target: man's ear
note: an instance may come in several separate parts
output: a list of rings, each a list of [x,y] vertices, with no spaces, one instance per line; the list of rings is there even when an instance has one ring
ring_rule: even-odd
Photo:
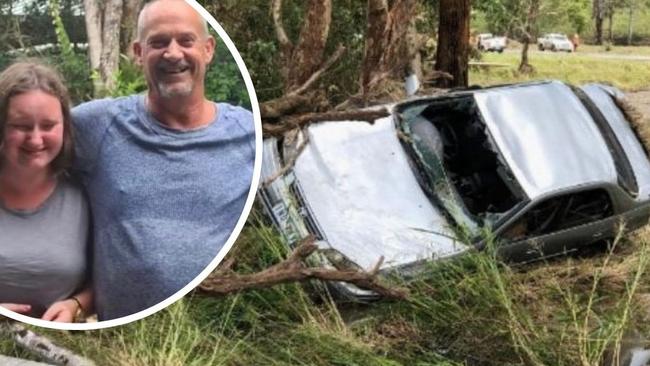
[[[132,45],[133,54],[135,59],[136,64],[141,65],[142,65],[142,46],[139,41],[134,41]]]
[[[216,46],[216,41],[213,36],[208,36],[205,43],[206,63],[207,64],[209,64],[213,58]]]

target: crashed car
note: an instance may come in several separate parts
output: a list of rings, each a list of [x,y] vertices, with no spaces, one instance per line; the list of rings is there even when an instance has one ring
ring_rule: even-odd
[[[497,253],[506,260],[525,261],[566,253],[591,243],[615,237],[623,221],[627,230],[646,224],[650,213],[650,164],[645,148],[615,102],[621,91],[604,85],[592,84],[577,88],[555,81],[549,81],[460,91],[389,105],[390,115],[372,122],[336,121],[315,123],[284,139],[269,138],[264,141],[262,179],[267,181],[259,195],[272,221],[291,246],[313,234],[319,247],[317,259],[326,265],[342,269],[371,269],[382,258],[381,273],[395,272],[407,277],[423,269],[423,263],[457,256],[470,250],[484,249],[488,237],[494,237]],[[372,298],[375,294],[338,282],[335,287],[339,294],[357,301]],[[284,163],[296,160],[289,170]]]
[[[538,38],[537,42],[538,48],[541,51],[547,50],[556,51],[565,51],[570,53],[574,51],[574,46],[572,42],[568,39],[566,35],[560,34],[550,33],[552,34],[546,34],[542,37]]]

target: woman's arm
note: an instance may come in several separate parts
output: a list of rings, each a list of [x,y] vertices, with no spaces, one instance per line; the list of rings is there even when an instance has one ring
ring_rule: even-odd
[[[21,314],[28,314],[31,310],[31,305],[27,304],[6,303],[0,303],[0,307],[1,306],[11,311]]]
[[[46,310],[41,319],[56,322],[73,322],[78,310],[82,310],[82,313],[88,314],[92,313],[93,307],[93,295],[91,287],[86,287],[86,288],[67,299],[62,300],[54,303]]]

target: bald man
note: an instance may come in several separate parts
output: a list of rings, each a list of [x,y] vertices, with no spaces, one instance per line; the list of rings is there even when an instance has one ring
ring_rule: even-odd
[[[88,102],[75,108],[73,114],[76,130],[76,170],[87,190],[93,215],[93,273],[95,305],[100,320],[114,319],[136,313],[160,302],[183,288],[211,262],[232,232],[243,210],[251,183],[254,160],[254,127],[251,113],[241,108],[206,100],[203,80],[215,49],[215,40],[209,35],[205,21],[191,6],[181,0],[158,0],[148,3],[139,15],[136,41],[133,48],[137,61],[142,67],[148,86],[147,94]]]

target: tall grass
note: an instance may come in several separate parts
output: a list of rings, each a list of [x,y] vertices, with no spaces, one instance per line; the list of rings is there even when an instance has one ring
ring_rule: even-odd
[[[535,264],[513,267],[501,263],[494,254],[494,245],[484,252],[476,252],[454,259],[430,264],[420,277],[398,284],[408,286],[412,295],[405,301],[383,300],[368,304],[336,303],[321,284],[289,284],[217,298],[195,294],[144,320],[118,328],[91,332],[44,332],[55,341],[105,365],[585,365],[614,365],[623,355],[629,334],[648,332],[641,326],[649,315],[645,310],[650,291],[647,272],[650,233],[646,230],[628,239],[617,238],[608,251],[584,258],[569,257]],[[231,254],[239,259],[235,271],[248,273],[286,258],[287,251],[278,234],[254,216]],[[2,351],[13,355],[24,355],[5,341],[0,344]]]

